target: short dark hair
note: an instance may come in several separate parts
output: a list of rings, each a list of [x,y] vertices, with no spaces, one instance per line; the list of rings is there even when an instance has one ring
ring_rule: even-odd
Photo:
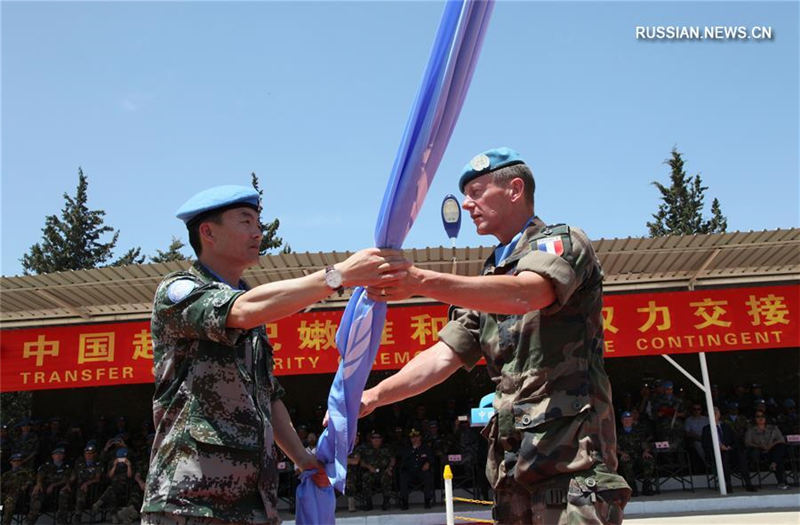
[[[189,242],[195,253],[199,257],[202,251],[202,245],[200,240],[199,227],[204,222],[212,222],[216,224],[222,224],[222,213],[228,208],[219,208],[199,215],[186,225],[187,226],[189,237]]]
[[[531,169],[525,164],[520,163],[504,167],[491,173],[493,177],[493,181],[499,185],[507,185],[513,178],[521,178],[524,183],[524,187],[526,202],[533,205],[534,201],[535,185],[535,181]]]

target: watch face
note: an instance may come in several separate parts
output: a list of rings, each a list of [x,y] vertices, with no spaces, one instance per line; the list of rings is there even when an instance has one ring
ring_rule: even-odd
[[[338,270],[332,269],[327,270],[325,274],[325,278],[326,284],[330,287],[334,289],[339,289],[342,285],[342,278],[341,274]]]

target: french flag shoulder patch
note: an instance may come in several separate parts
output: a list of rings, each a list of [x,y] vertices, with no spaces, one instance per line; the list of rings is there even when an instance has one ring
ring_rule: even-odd
[[[552,236],[537,240],[537,250],[555,255],[560,257],[564,252],[564,245],[561,236]]]

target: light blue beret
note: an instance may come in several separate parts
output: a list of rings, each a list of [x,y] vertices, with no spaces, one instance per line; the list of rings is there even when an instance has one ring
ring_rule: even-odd
[[[462,194],[467,183],[478,177],[492,172],[501,168],[517,164],[524,164],[524,161],[517,152],[507,147],[502,147],[489,150],[475,156],[468,164],[464,166],[459,182],[459,188]]]
[[[176,212],[176,217],[183,221],[187,224],[200,215],[207,212],[236,205],[244,205],[259,209],[259,196],[257,191],[251,187],[232,185],[225,185],[210,188],[202,191],[189,198]]]

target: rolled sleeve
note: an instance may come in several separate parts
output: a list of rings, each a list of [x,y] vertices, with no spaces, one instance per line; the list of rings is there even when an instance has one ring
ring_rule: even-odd
[[[579,284],[576,273],[573,268],[566,260],[559,256],[541,251],[531,251],[520,260],[515,270],[516,274],[526,271],[534,272],[546,278],[551,282],[556,298],[555,302],[542,310],[543,313],[553,313],[561,309],[569,300]]]
[[[465,370],[471,370],[482,357],[479,333],[480,316],[477,312],[452,306],[449,313],[450,321],[438,332],[439,339],[449,346],[456,354],[462,362]]]
[[[560,255],[534,250],[528,253],[519,260],[515,272],[532,271],[548,279],[551,283],[555,293],[556,299],[552,304],[541,310],[543,315],[548,315],[558,312],[569,302],[576,290],[580,288],[586,280],[596,272],[601,275],[598,261],[590,241],[583,231],[577,228],[571,228],[569,234],[564,235],[568,251]]]

